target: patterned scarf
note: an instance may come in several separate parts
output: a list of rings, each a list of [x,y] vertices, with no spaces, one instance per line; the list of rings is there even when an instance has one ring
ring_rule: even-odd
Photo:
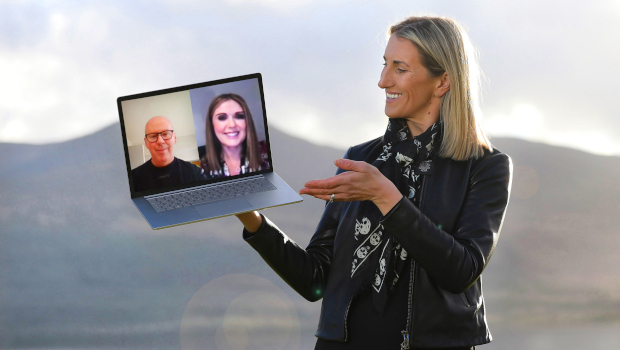
[[[407,261],[407,252],[380,223],[383,216],[377,207],[369,201],[363,201],[360,205],[357,213],[354,236],[357,246],[353,254],[351,279],[362,279],[362,288],[370,283],[373,302],[373,308],[381,315],[387,302],[388,289],[392,290],[398,281]],[[441,121],[437,122],[420,135],[412,137],[404,119],[390,119],[387,129],[382,142],[383,151],[380,155],[372,164],[394,183],[401,193],[418,206],[421,181],[420,175],[431,173],[431,160],[434,149],[434,145],[440,143],[441,133]],[[389,287],[384,286],[386,281]]]

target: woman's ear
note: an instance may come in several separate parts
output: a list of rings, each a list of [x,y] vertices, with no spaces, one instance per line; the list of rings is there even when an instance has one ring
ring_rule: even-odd
[[[450,90],[450,81],[446,71],[444,72],[441,77],[441,82],[439,87],[442,95],[446,93],[446,92]]]

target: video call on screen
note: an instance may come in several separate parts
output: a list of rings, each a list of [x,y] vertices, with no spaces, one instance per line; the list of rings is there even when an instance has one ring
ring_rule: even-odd
[[[121,101],[121,106],[134,192],[141,192],[147,190],[162,190],[179,185],[254,173],[272,167],[269,163],[260,86],[258,78],[252,78],[157,95]]]

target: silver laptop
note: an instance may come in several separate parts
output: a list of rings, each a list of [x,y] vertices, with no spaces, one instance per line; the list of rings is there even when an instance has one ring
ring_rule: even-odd
[[[261,74],[257,73],[236,77],[121,97],[117,99],[131,199],[153,229],[158,229],[261,209],[299,202],[303,199],[273,171],[264,97]]]

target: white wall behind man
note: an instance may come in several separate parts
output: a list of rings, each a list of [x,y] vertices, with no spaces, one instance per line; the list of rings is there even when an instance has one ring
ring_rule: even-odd
[[[141,159],[129,156],[132,169],[140,165],[151,158],[150,153],[145,146],[145,125],[152,117],[161,116],[168,118],[177,137],[174,149],[174,155],[178,158],[188,161],[197,161],[198,159],[196,136],[190,99],[190,95],[188,91],[179,92],[125,101],[121,102],[123,110],[123,117],[128,145],[131,148],[138,147],[142,148],[143,158]],[[130,154],[136,151],[130,151]]]

